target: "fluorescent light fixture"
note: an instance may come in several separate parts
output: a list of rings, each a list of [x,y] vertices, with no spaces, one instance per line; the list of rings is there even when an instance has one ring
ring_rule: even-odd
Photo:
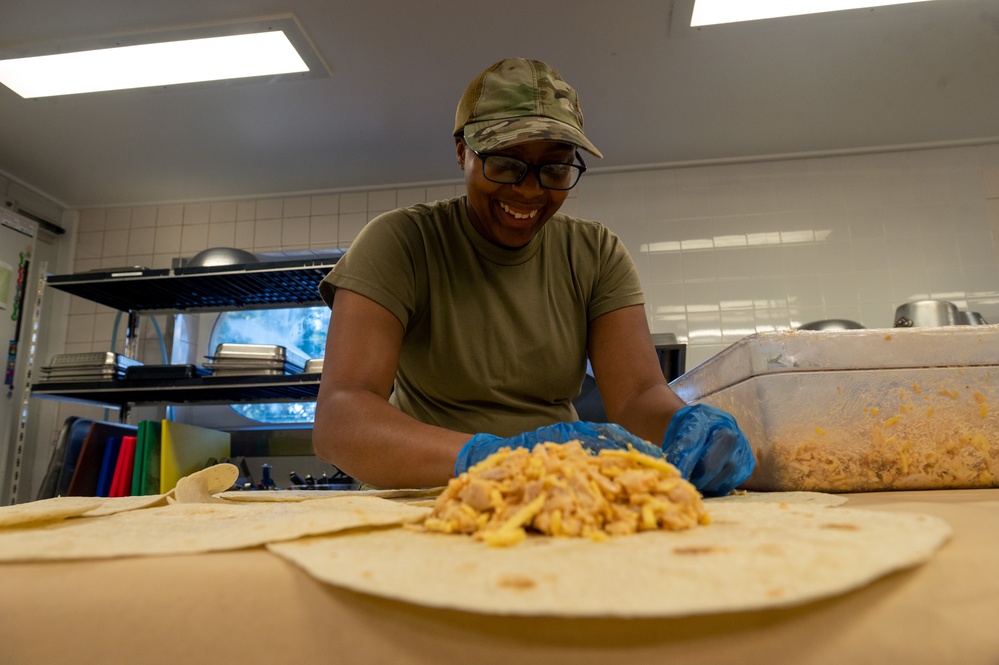
[[[308,73],[314,68],[322,70],[324,65],[314,52],[305,52],[314,63],[311,68],[300,52],[302,44],[310,46],[301,34],[294,35],[297,25],[292,18],[290,25],[275,25],[274,21],[237,27],[228,23],[212,35],[212,27],[170,33],[163,33],[115,40],[115,46],[93,45],[64,52],[0,59],[0,82],[24,98],[34,98],[137,88],[155,87],[202,82]],[[297,50],[290,37],[295,37],[299,45]]]
[[[793,16],[818,13],[929,1],[929,0],[733,0],[695,0],[691,22],[692,27]]]

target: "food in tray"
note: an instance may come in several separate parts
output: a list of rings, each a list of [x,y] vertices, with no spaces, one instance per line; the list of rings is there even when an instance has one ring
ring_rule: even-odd
[[[789,428],[756,449],[760,469],[773,489],[833,491],[846,492],[921,489],[985,488],[999,486],[999,414],[983,390],[995,391],[996,387],[985,383],[978,384],[970,372],[960,381],[922,383],[915,381],[869,402],[851,398],[841,404],[830,398],[831,409],[827,417],[808,418],[797,430]],[[856,411],[849,416],[844,415],[845,410]]]
[[[742,488],[760,491],[804,491],[838,492],[999,487],[999,364],[995,351],[999,346],[999,325],[934,328],[908,328],[755,334],[743,339],[670,384],[686,402],[703,402],[732,414],[745,432],[758,462],[755,471]]]
[[[471,534],[491,545],[504,546],[523,541],[527,531],[553,536],[587,537],[596,540],[658,529],[679,530],[707,524],[709,520],[698,492],[671,464],[635,451],[604,450],[595,456],[584,450],[578,440],[565,443],[541,443],[532,449],[501,449],[450,482],[436,501],[433,512],[424,523],[426,530],[447,533]]]

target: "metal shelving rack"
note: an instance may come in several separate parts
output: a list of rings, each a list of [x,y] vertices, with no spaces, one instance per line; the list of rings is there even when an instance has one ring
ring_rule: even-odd
[[[217,312],[233,310],[322,305],[317,286],[344,252],[339,250],[318,258],[284,260],[238,265],[157,269],[140,268],[50,276],[46,280],[49,287],[128,313],[131,318],[139,315]],[[35,382],[31,387],[31,396],[36,397],[120,408],[120,419],[125,420],[129,406],[144,404],[225,404],[243,402],[310,401],[317,396],[320,374],[305,374],[250,376],[212,376],[173,380],[125,380],[90,382]]]
[[[320,381],[320,373],[270,376],[249,376],[205,377],[167,381],[123,380],[100,382],[39,382],[32,386],[33,397],[75,402],[92,405],[125,408],[138,405],[163,404],[225,404],[259,402],[308,401],[315,399]]]

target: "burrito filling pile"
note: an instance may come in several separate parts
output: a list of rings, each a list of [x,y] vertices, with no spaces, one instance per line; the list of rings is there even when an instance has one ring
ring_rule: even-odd
[[[528,530],[551,536],[585,537],[595,540],[653,530],[680,530],[708,524],[710,520],[697,490],[669,463],[632,450],[603,450],[597,455],[588,454],[577,440],[563,444],[545,443],[536,445],[533,450],[503,448],[448,483],[423,526],[428,531],[456,534],[469,534],[492,546],[512,545],[524,539]]]

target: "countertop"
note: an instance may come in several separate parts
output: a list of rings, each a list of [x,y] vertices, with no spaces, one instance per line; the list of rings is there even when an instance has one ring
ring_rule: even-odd
[[[711,663],[822,663],[999,664],[999,489],[892,492],[847,495],[849,507],[927,513],[946,519],[954,529],[953,537],[927,564],[888,576],[847,594],[791,608],[675,619],[570,619],[499,617],[433,609],[353,593],[315,581],[300,569],[260,548],[213,554],[59,563],[0,564],[0,662],[12,665],[32,663],[270,663],[315,662],[528,664],[533,663]]]

